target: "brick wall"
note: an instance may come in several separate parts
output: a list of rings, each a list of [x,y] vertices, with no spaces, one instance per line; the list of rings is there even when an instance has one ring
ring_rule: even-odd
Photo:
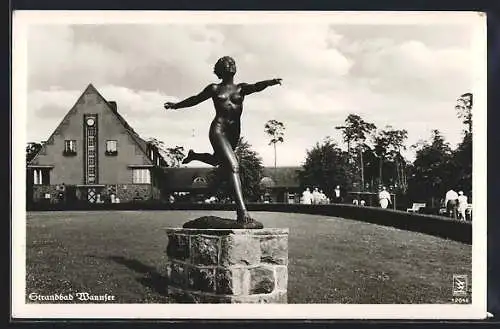
[[[120,200],[120,202],[126,202],[133,201],[135,197],[143,200],[147,200],[152,198],[152,189],[151,185],[145,184],[116,184],[116,195]]]
[[[38,202],[51,202],[52,203],[57,201],[58,199],[58,195],[57,186],[55,185],[34,185],[33,188],[33,199]],[[45,194],[50,194],[50,200],[46,201]]]
[[[102,187],[97,187],[97,191],[101,196],[101,201],[108,202],[109,198],[112,193],[119,198],[121,203],[131,202],[138,199],[141,200],[149,200],[153,199],[158,200],[160,197],[160,193],[159,189],[148,184],[109,184]],[[54,203],[58,201],[58,194],[57,185],[33,185],[33,202],[49,202]],[[86,201],[86,192],[84,187],[77,187],[75,190],[75,200]],[[72,185],[66,185],[67,195],[67,200],[69,200],[68,194],[71,189]],[[51,195],[50,201],[44,201],[46,192]]]

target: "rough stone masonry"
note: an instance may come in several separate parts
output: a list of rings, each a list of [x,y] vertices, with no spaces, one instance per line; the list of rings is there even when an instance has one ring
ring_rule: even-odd
[[[167,230],[168,241],[167,250],[168,261],[167,265],[168,287],[168,294],[173,303],[287,303],[288,257],[288,229],[275,228],[261,229],[199,229],[173,228]]]

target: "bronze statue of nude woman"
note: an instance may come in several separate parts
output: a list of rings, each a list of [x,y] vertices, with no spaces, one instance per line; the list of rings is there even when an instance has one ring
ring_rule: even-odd
[[[198,94],[177,103],[168,102],[163,105],[167,109],[179,109],[194,106],[212,97],[216,113],[209,130],[209,139],[214,151],[214,154],[204,153],[199,153],[189,150],[187,157],[183,160],[184,164],[197,160],[213,166],[222,166],[229,175],[234,189],[234,193],[237,209],[237,222],[241,228],[262,228],[262,224],[252,219],[246,208],[243,197],[241,182],[239,174],[239,165],[234,151],[239,141],[241,124],[240,120],[243,108],[244,97],[253,93],[261,91],[270,86],[281,84],[281,79],[276,79],[261,81],[254,84],[234,83],[234,76],[236,72],[236,65],[233,58],[226,56],[219,59],[214,67],[214,73],[222,80],[220,84],[212,83]]]

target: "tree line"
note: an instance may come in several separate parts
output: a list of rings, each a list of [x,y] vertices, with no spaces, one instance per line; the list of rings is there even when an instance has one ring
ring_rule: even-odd
[[[338,184],[348,191],[377,192],[382,185],[387,187],[394,193],[407,200],[406,204],[413,202],[425,202],[431,207],[439,207],[440,200],[444,198],[446,191],[452,188],[457,191],[462,190],[471,200],[472,196],[472,115],[473,97],[471,93],[465,93],[458,98],[456,107],[457,115],[463,122],[462,140],[456,149],[452,149],[438,129],[433,129],[429,139],[410,146],[416,155],[414,161],[408,161],[402,154],[407,148],[406,143],[409,133],[404,129],[397,129],[391,126],[378,130],[375,124],[366,121],[357,114],[349,114],[342,125],[334,127],[342,132],[342,142],[347,145],[347,151],[343,151],[338,143],[329,136],[307,151],[306,159],[299,177],[302,186],[318,186],[329,196],[333,195],[333,190]]]

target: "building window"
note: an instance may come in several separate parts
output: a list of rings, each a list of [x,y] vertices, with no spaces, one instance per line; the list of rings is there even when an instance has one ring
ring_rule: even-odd
[[[151,182],[150,172],[149,169],[133,169],[133,183],[136,184],[150,184]]]
[[[63,154],[67,156],[71,156],[76,155],[76,140],[65,140],[64,149]]]
[[[49,185],[50,183],[50,173],[48,169],[34,169],[33,172],[33,181],[34,185]]]
[[[207,183],[205,178],[203,177],[196,177],[193,181],[193,183],[207,184],[205,183]]]
[[[105,154],[108,155],[117,155],[117,141],[115,140],[107,140],[106,143],[106,149]]]

